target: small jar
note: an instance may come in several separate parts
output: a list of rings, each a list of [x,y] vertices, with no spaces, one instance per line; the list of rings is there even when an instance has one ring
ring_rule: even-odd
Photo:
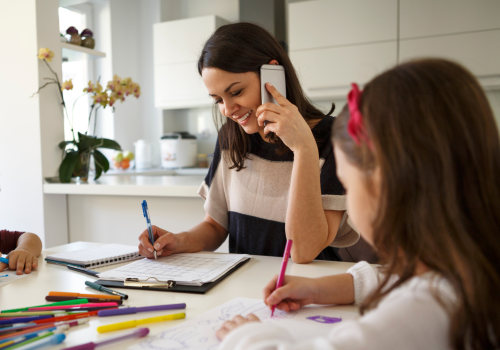
[[[81,42],[81,46],[86,47],[90,49],[94,49],[95,45],[95,41],[93,37],[87,37],[83,36]]]
[[[208,166],[208,161],[207,154],[206,154],[201,153],[197,155],[197,159],[198,167],[201,168],[207,168]]]

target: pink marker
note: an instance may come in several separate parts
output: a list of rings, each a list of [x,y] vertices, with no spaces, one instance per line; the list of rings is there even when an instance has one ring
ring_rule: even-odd
[[[118,307],[118,304],[115,302],[103,302],[101,303],[89,303],[83,304],[69,305],[65,305],[51,306],[45,307],[29,308],[28,311],[54,310],[73,310],[80,309],[97,308],[101,308]]]
[[[276,288],[274,289],[277,289],[283,285],[285,273],[293,241],[291,240],[287,240],[281,266],[280,273],[276,283]],[[276,306],[277,305],[273,305],[271,309],[271,317],[273,316]]]
[[[90,342],[62,349],[63,350],[92,350],[100,346],[130,338],[141,337],[145,337],[149,332],[149,328],[139,328],[126,334],[115,337],[108,338],[97,342]]]

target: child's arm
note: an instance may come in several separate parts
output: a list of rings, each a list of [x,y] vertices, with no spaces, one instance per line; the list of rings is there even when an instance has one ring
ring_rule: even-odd
[[[36,235],[32,233],[26,232],[20,236],[18,240],[16,249],[15,249],[8,254],[9,260],[9,268],[13,270],[15,269],[17,274],[28,273],[37,268],[38,262],[38,258],[41,252],[42,244],[40,238]]]

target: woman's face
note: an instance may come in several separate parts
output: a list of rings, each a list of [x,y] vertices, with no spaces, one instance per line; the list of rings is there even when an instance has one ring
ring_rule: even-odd
[[[377,208],[380,194],[380,173],[377,167],[370,179],[362,170],[348,162],[345,153],[335,144],[334,151],[336,161],[337,177],[342,183],[346,191],[347,205],[347,210],[350,218],[356,230],[364,237],[366,241],[373,245],[373,223],[376,217]]]
[[[263,128],[258,125],[255,113],[256,109],[261,104],[260,85],[260,79],[257,73],[253,72],[237,73],[232,73],[216,68],[204,68],[202,71],[202,79],[208,90],[210,96],[214,99],[214,103],[218,104],[221,114],[239,124],[247,134],[252,134],[258,132],[263,136],[264,135]]]

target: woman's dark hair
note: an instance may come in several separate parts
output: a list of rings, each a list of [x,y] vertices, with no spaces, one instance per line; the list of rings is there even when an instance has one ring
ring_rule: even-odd
[[[364,87],[359,105],[368,142],[355,143],[348,133],[347,124],[350,117],[348,109],[344,108],[334,124],[334,143],[346,156],[349,162],[369,174],[377,166],[381,175],[381,191],[377,218],[374,223],[373,241],[387,274],[380,286],[363,302],[362,311],[375,307],[383,297],[415,275],[418,261],[449,280],[457,296],[457,303],[451,306],[442,300],[434,287],[434,295],[450,315],[450,344],[456,349],[498,349],[500,330],[500,277],[498,269],[500,258],[500,151],[499,133],[486,97],[475,78],[462,66],[443,59],[423,59],[402,64],[376,77]],[[399,280],[393,285],[389,284],[390,275],[399,275]]]
[[[273,59],[277,60],[284,67],[285,73],[287,99],[296,106],[303,117],[307,120],[324,118],[325,114],[318,110],[307,100],[301,87],[294,68],[286,52],[274,37],[264,29],[254,24],[241,22],[222,26],[217,29],[207,41],[204,46],[198,62],[198,69],[200,76],[204,68],[217,68],[228,72],[237,73],[254,72],[260,75],[260,68],[263,64],[267,64]],[[250,149],[249,135],[235,122],[226,122],[226,118],[221,115],[218,110],[214,107],[214,119],[219,130],[219,140],[221,149],[228,149],[232,167],[241,170],[244,166],[244,161]],[[282,144],[282,148],[286,149],[279,137],[273,136],[270,141]],[[333,112],[333,108],[327,115]]]

